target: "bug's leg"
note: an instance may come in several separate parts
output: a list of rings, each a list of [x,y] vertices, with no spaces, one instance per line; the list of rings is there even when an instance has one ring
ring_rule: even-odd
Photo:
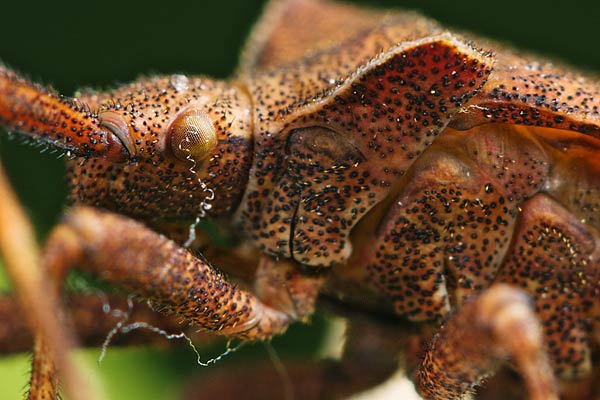
[[[524,379],[532,400],[558,399],[555,379],[545,349],[542,331],[529,297],[522,290],[499,284],[493,286],[477,297],[467,302],[448,320],[439,333],[435,335],[418,371],[417,386],[420,393],[427,399],[445,399],[462,398],[467,395],[504,361],[511,358]]]
[[[156,308],[167,314],[176,314],[187,322],[227,337],[254,340],[264,340],[284,331],[292,320],[291,316],[267,306],[255,296],[231,284],[209,264],[167,238],[128,218],[93,208],[81,207],[72,210],[61,224],[52,231],[46,243],[43,261],[53,281],[62,282],[70,269],[75,266],[94,274],[109,283],[114,284],[149,301]]]
[[[61,224],[53,230],[47,242],[44,255],[46,264],[56,281],[61,282],[69,269],[76,265],[80,268],[98,275],[102,279],[147,299],[168,314],[176,314],[184,318],[189,324],[197,325],[225,336],[259,340],[268,338],[285,330],[290,321],[288,316],[264,304],[253,295],[232,285],[210,265],[175,243],[128,218],[91,208],[81,207],[72,210]]]
[[[398,333],[397,327],[355,316],[349,323],[342,360],[316,363],[310,366],[310,372],[298,366],[290,367],[290,377],[297,398],[343,398],[375,386],[388,378],[398,367],[397,355],[402,335]],[[278,260],[266,256],[261,259],[256,273],[255,292],[264,303],[284,312],[294,320],[303,320],[313,314],[317,297],[324,280],[323,272],[309,267],[305,270],[295,262],[286,259]],[[302,381],[310,381],[312,384],[302,385]]]
[[[302,365],[292,362],[285,363],[279,372],[270,362],[266,365],[261,364],[252,368],[252,374],[247,371],[240,375],[245,376],[234,384],[229,379],[231,370],[222,375],[209,374],[201,383],[196,382],[186,398],[196,399],[213,398],[217,393],[221,397],[232,397],[249,384],[254,388],[250,398],[277,398],[286,393],[293,394],[295,398],[343,398],[347,396],[375,386],[388,378],[398,367],[397,357],[399,345],[405,335],[399,333],[397,327],[356,317],[350,321],[343,355],[341,360],[320,361]],[[306,270],[295,262],[285,259],[279,260],[266,256],[260,260],[256,273],[254,291],[262,302],[289,315],[292,320],[302,320],[308,318],[314,311],[316,298],[324,280],[323,272]],[[282,385],[273,385],[273,382],[282,382],[282,374],[286,377]]]
[[[542,324],[552,366],[558,378],[564,380],[560,386],[561,394],[568,398],[590,398],[576,393],[588,391],[593,394],[594,366],[597,362],[597,346],[600,340],[596,334],[600,318],[598,303],[600,268],[600,239],[594,226],[585,222],[586,218],[577,214],[581,211],[568,201],[557,201],[555,195],[539,194],[524,202],[519,228],[515,233],[516,239],[497,280],[523,288],[532,296],[538,317]],[[592,384],[586,389],[586,381],[592,379]],[[582,191],[589,190],[584,184]],[[562,197],[568,199],[571,194]]]
[[[314,313],[316,300],[324,281],[324,271],[303,271],[301,266],[287,259],[276,260],[270,257],[266,256],[261,258],[256,273],[254,288],[256,295],[264,303],[287,314],[292,320],[304,320]]]
[[[600,265],[600,239],[595,229],[583,223],[579,216],[575,215],[547,194],[539,194],[524,203],[519,229],[515,233],[516,240],[503,268],[496,279],[522,288],[532,296],[539,319],[542,323],[549,353],[553,367],[558,377],[569,379],[581,379],[589,376],[593,365],[592,351],[599,340],[593,333],[600,322],[598,304]]]

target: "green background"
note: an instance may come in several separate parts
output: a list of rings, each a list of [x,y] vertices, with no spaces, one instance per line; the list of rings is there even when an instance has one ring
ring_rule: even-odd
[[[259,14],[263,2],[259,0],[168,2],[79,1],[33,3],[23,1],[12,1],[1,6],[0,39],[0,59],[11,67],[37,81],[50,84],[66,95],[83,86],[102,88],[131,80],[142,74],[174,73],[204,74],[225,79],[232,72],[245,37]],[[367,2],[381,7],[402,6],[420,10],[448,25],[472,31],[512,43],[522,48],[563,60],[595,73],[600,72],[600,53],[599,49],[600,5],[594,1],[533,1],[519,0],[485,1],[380,0]],[[192,354],[182,345],[176,352],[112,349],[100,370],[109,380],[111,397],[131,399],[172,399],[181,380],[197,371]],[[0,157],[42,238],[58,217],[65,204],[65,185],[62,179],[63,163],[30,147],[20,145],[0,133]],[[0,359],[0,398],[17,398],[24,386],[28,369],[26,355]],[[310,347],[318,347],[321,322],[314,328],[298,328],[295,335],[276,345],[279,352],[293,354],[301,342],[308,342]],[[259,346],[253,350],[239,352],[238,363],[249,357],[264,355],[264,350]],[[97,358],[98,350],[84,355],[91,360]],[[222,362],[219,368],[236,360]]]

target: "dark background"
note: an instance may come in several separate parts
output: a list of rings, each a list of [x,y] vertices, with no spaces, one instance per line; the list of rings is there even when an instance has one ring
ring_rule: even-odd
[[[30,78],[51,85],[62,93],[69,95],[82,86],[101,88],[132,80],[142,74],[174,73],[203,74],[224,78],[231,74],[237,63],[237,56],[247,34],[260,12],[263,1],[251,0],[192,1],[188,2],[164,1],[159,4],[148,2],[70,0],[59,2],[46,1],[35,4],[25,1],[4,2],[0,9],[0,60]],[[377,0],[355,2],[383,7],[406,7],[419,10],[449,26],[471,31],[511,43],[521,48],[562,60],[597,74],[600,69],[600,1],[538,1],[516,0],[490,1]],[[0,158],[42,237],[56,221],[65,203],[65,185],[62,179],[63,162],[7,139],[5,134],[0,133]],[[116,375],[130,376],[129,370],[146,363],[159,369],[151,373],[165,378],[164,389],[177,373],[169,365],[162,370],[160,364],[189,362],[185,375],[193,368],[193,357],[188,353],[171,356],[161,354],[160,362],[142,352],[142,359],[124,360],[114,353],[124,369]],[[18,359],[15,367],[0,362],[0,368],[23,368],[20,381],[9,384],[20,389],[25,381],[24,359]],[[125,379],[126,390],[141,396],[141,389],[130,389],[136,378]],[[297,336],[309,334],[302,330]],[[0,381],[0,387],[9,385]],[[148,375],[138,378],[148,380]]]

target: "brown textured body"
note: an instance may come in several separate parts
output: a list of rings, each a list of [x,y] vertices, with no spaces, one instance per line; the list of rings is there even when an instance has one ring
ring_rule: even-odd
[[[58,284],[75,265],[152,302],[162,311],[179,315],[190,323],[227,336],[261,340],[283,331],[290,322],[311,315],[319,293],[369,311],[384,312],[414,324],[423,344],[417,351],[406,343],[397,351],[416,355],[414,378],[421,393],[429,398],[459,397],[469,393],[504,362],[511,359],[532,399],[556,398],[558,381],[564,396],[588,398],[596,387],[586,379],[600,368],[597,354],[600,316],[599,167],[596,159],[600,146],[599,83],[546,62],[535,61],[490,42],[449,33],[435,23],[412,13],[373,11],[325,1],[293,0],[271,2],[251,38],[236,76],[229,83],[177,75],[140,80],[107,93],[83,95],[79,102],[67,100],[0,69],[0,124],[73,153],[69,175],[74,209],[49,238],[42,260]],[[189,223],[204,217],[217,219],[244,244],[224,252],[211,247],[209,239],[187,237]],[[228,283],[208,261],[256,286],[252,292]],[[190,244],[205,251],[209,261],[194,256],[184,248]],[[582,378],[582,388],[565,383]],[[514,331],[524,340],[511,340]]]

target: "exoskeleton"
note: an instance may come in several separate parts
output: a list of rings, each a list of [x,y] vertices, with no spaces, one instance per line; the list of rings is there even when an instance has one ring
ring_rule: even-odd
[[[599,82],[552,63],[518,53],[491,41],[453,32],[415,13],[377,10],[319,0],[272,0],[249,39],[234,77],[226,81],[179,74],[143,78],[106,92],[84,91],[70,99],[25,79],[6,67],[0,67],[0,124],[15,134],[60,150],[69,157],[68,178],[72,207],[50,235],[37,261],[50,279],[33,287],[20,280],[10,250],[12,235],[4,234],[6,264],[23,290],[21,301],[36,334],[30,398],[55,398],[60,375],[70,398],[89,396],[64,351],[76,343],[67,326],[92,336],[79,317],[98,305],[97,299],[81,299],[51,322],[44,307],[56,308],[68,271],[78,268],[145,301],[154,310],[173,315],[194,327],[241,340],[266,340],[285,331],[291,322],[309,319],[319,298],[329,305],[383,315],[390,320],[370,332],[363,317],[355,317],[341,361],[303,370],[291,367],[288,374],[298,382],[323,382],[293,387],[299,397],[343,397],[384,380],[397,368],[397,354],[402,354],[405,368],[422,396],[432,399],[464,398],[504,365],[512,367],[493,381],[504,396],[523,395],[538,399],[597,397],[600,273],[599,167],[595,159],[600,145]],[[211,219],[235,243],[224,250],[196,225]],[[9,232],[13,206],[6,200],[3,232]],[[48,304],[35,300],[34,292],[43,288]],[[490,389],[477,393],[482,398],[494,398]],[[154,316],[157,326],[174,322]]]

